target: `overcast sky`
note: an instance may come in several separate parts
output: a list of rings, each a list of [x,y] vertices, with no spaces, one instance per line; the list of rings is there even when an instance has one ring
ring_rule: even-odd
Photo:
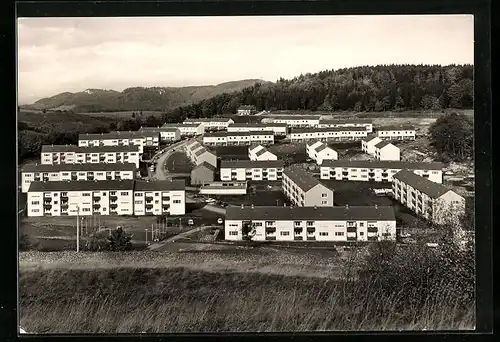
[[[395,64],[473,64],[473,17],[467,15],[447,16],[343,16],[233,17],[63,18],[20,18],[18,22],[18,97],[20,104],[28,103],[66,91],[76,92],[91,88],[122,90],[132,86],[176,86],[216,84],[228,81],[255,78],[274,81],[281,77],[290,78],[304,73],[362,65]]]

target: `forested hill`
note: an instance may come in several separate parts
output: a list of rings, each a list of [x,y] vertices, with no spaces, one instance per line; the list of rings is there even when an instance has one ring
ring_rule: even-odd
[[[437,110],[448,108],[462,108],[469,109],[473,107],[473,65],[381,65],[349,68],[302,75],[289,80],[279,79],[276,83],[256,84],[241,91],[230,94],[221,94],[194,104],[177,108],[163,116],[166,121],[175,122],[188,117],[207,117],[234,112],[239,105],[254,105],[260,110],[322,110],[335,111],[339,110],[354,111],[382,111],[391,110],[396,111],[428,109]]]

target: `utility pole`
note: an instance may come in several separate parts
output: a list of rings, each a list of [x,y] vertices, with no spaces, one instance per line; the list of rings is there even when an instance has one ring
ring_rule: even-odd
[[[80,222],[79,213],[79,207],[78,205],[76,206],[77,210],[77,224],[76,228],[77,232],[77,237],[76,241],[77,245],[77,252],[79,252],[79,220]]]

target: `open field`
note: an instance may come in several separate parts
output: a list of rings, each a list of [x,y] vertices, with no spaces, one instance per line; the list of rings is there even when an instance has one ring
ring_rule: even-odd
[[[266,189],[257,189],[255,193],[250,193],[250,192],[245,195],[236,195],[232,196],[226,195],[212,195],[209,197],[220,200],[226,203],[234,205],[242,205],[248,206],[252,204],[256,206],[282,206],[286,203],[290,203],[286,199],[284,195],[281,191],[270,191]]]

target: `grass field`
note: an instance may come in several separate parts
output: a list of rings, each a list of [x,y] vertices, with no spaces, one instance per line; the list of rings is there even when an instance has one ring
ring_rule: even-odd
[[[189,173],[193,170],[193,165],[188,157],[184,153],[180,152],[173,152],[168,158],[165,163],[166,169],[171,173]]]

